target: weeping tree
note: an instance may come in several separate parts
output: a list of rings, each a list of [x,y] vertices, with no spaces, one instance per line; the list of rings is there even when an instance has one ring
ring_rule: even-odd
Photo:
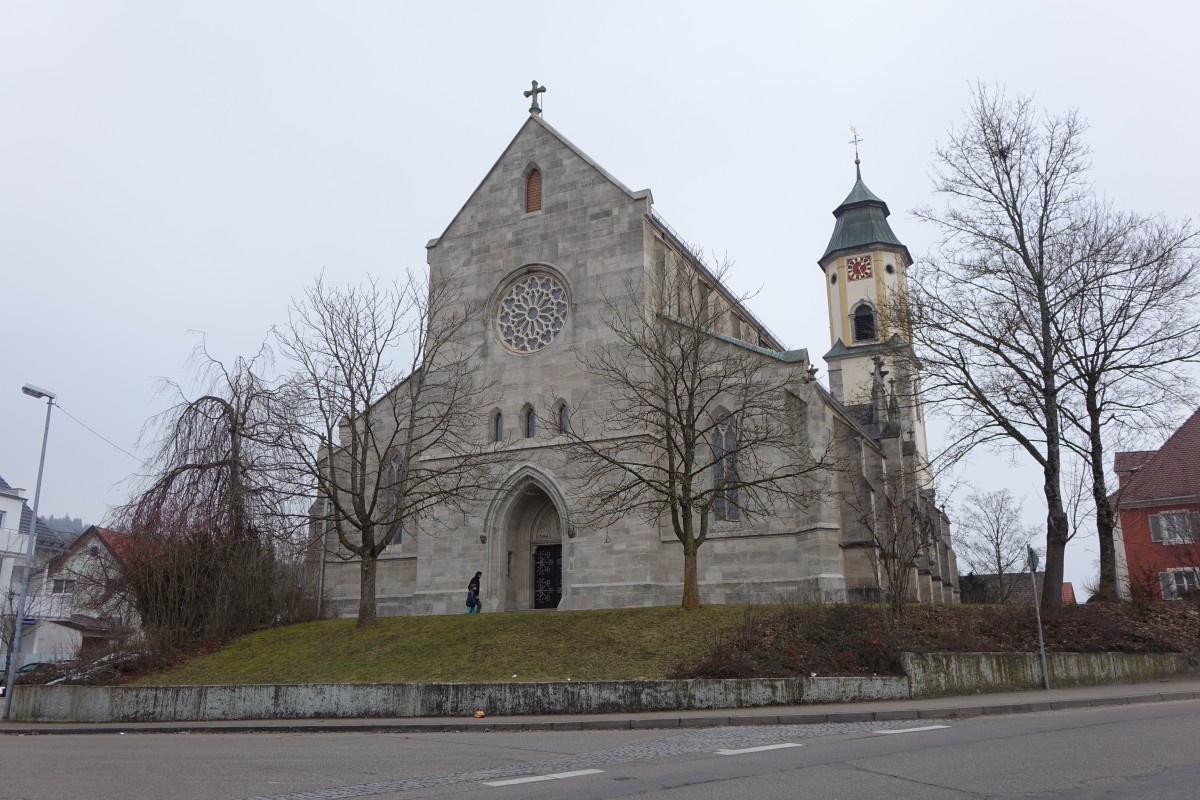
[[[804,398],[811,376],[779,354],[718,334],[717,330],[741,302],[718,289],[729,265],[709,270],[692,257],[673,250],[643,294],[626,286],[628,297],[644,297],[643,305],[620,299],[607,301],[603,317],[610,343],[579,353],[579,369],[606,389],[590,403],[580,407],[569,425],[560,426],[567,441],[564,450],[578,474],[573,482],[581,519],[600,525],[632,512],[655,526],[666,523],[680,544],[683,557],[683,609],[700,607],[697,555],[716,522],[750,523],[783,507],[808,508],[820,495],[822,469],[827,465],[824,449],[815,452],[807,435]]]
[[[202,342],[193,353],[191,364],[205,393],[192,397],[178,382],[165,383],[176,402],[148,424],[153,446],[141,492],[116,513],[113,526],[130,534],[115,575],[104,578],[113,593],[124,594],[135,608],[146,636],[159,648],[170,651],[244,632],[279,618],[277,557],[291,537],[289,498],[279,484],[279,462],[271,416],[273,392],[258,370],[270,357],[264,349],[251,359],[237,358],[230,368],[211,356]]]
[[[482,306],[464,300],[453,277],[429,283],[410,272],[403,280],[387,284],[372,280],[359,287],[332,288],[319,279],[292,305],[289,323],[276,331],[279,345],[292,364],[281,393],[280,436],[288,452],[290,481],[297,491],[317,494],[310,512],[324,558],[326,534],[335,536],[339,546],[331,555],[359,562],[359,628],[376,624],[377,564],[386,549],[418,534],[435,510],[461,509],[490,484],[491,466],[502,456],[486,436],[485,396],[491,385],[479,378],[472,362],[479,345],[474,338]]]

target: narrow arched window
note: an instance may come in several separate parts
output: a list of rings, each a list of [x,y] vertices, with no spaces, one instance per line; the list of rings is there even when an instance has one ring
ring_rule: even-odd
[[[525,436],[527,438],[534,438],[536,435],[536,414],[533,408],[528,408],[525,412],[524,420]]]
[[[876,323],[874,311],[868,305],[861,305],[855,311],[853,317],[853,329],[855,341],[867,341],[876,339]]]
[[[558,425],[560,434],[564,434],[568,433],[570,429],[569,410],[565,401],[559,404],[558,413]]]
[[[503,417],[502,413],[497,412],[494,419],[494,429],[493,433],[495,442],[502,442],[504,438],[504,432]]]
[[[736,467],[737,446],[735,425],[731,417],[725,417],[714,430],[712,435],[713,457],[713,475],[715,496],[713,504],[714,514],[718,520],[739,520],[740,512],[738,504],[738,479]]]
[[[386,498],[388,518],[388,524],[393,527],[389,544],[399,545],[402,539],[403,527],[401,518],[403,510],[404,500],[403,480],[404,476],[404,465],[403,456],[398,455],[393,458],[387,472],[387,483]]]
[[[541,211],[542,207],[542,177],[539,170],[535,169],[530,172],[527,180],[525,198],[525,212]]]

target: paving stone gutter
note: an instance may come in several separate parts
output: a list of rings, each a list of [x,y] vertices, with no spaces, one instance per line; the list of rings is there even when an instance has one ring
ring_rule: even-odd
[[[199,686],[17,686],[13,696],[13,721],[99,723],[443,717],[468,717],[478,708],[493,716],[593,714],[752,708],[863,701],[898,700],[1039,688],[1042,683],[1039,658],[1034,653],[909,653],[902,656],[906,676],[777,678],[771,679],[601,681],[597,682],[343,684]],[[1194,674],[1197,665],[1184,654],[1058,653],[1048,655],[1051,685],[1058,687],[1156,681]]]

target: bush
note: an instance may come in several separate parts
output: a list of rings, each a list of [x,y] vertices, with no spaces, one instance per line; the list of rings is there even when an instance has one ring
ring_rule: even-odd
[[[701,659],[676,666],[674,677],[685,678],[802,677],[812,675],[901,675],[900,656],[901,652],[1032,652],[1037,650],[1036,618],[1032,608],[1005,606],[911,606],[903,619],[897,619],[878,606],[848,605],[798,605],[772,609],[752,608],[731,634],[714,643]],[[1047,650],[1061,652],[1200,652],[1200,609],[1189,603],[1160,603],[1147,609],[1106,603],[1064,607],[1043,617]]]

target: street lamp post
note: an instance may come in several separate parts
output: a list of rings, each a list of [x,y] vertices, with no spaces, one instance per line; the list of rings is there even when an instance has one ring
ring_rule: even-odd
[[[46,453],[51,413],[56,397],[54,393],[27,383],[21,388],[24,394],[38,399],[47,398],[46,418],[29,529],[26,557],[22,570],[22,580],[14,623],[13,644],[8,660],[5,687],[4,708],[3,719],[10,719],[13,689],[20,649],[25,613],[25,605],[27,600],[31,565],[35,555],[37,524],[41,487]]]

